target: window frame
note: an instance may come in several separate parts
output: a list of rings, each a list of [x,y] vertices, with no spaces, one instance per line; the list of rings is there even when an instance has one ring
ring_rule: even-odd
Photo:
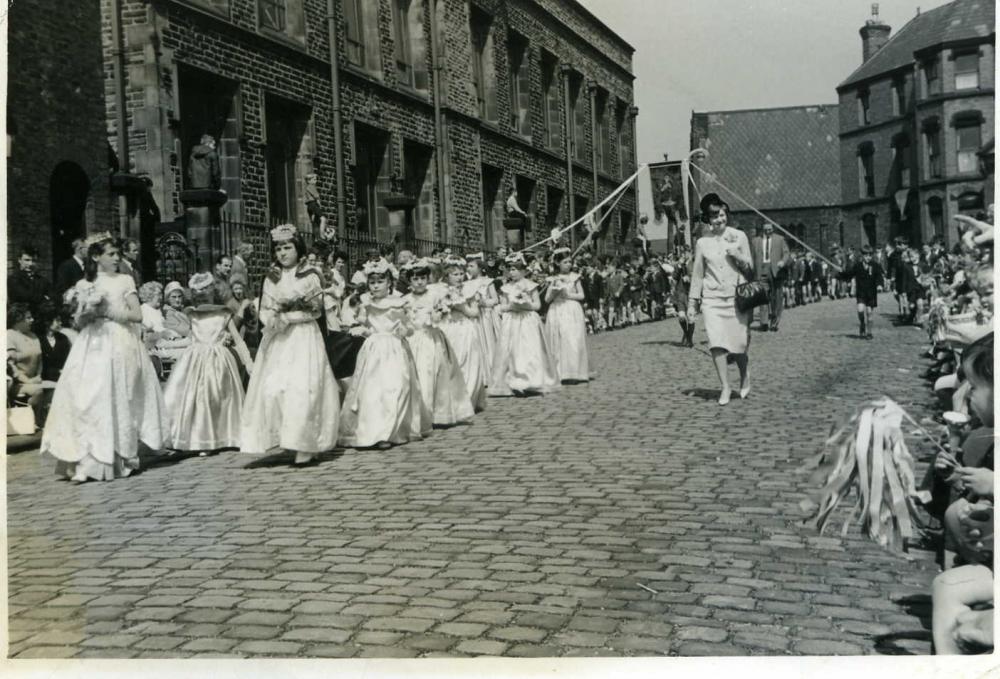
[[[982,146],[982,120],[974,117],[956,118],[953,124],[955,131],[956,171],[960,174],[967,174],[978,173],[979,167],[978,151]],[[963,132],[975,129],[975,143],[965,147],[962,146]],[[963,170],[963,161],[971,168]]]
[[[409,28],[410,22],[410,13],[413,7],[413,0],[391,0],[391,9],[393,28],[393,54],[395,70],[397,81],[414,88],[415,73],[412,44]]]
[[[942,94],[940,66],[940,55],[937,54],[922,61],[922,67],[925,90],[925,97],[930,97]]]
[[[858,146],[857,152],[858,164],[858,184],[859,196],[861,199],[876,198],[876,190],[874,166],[874,158],[875,152],[874,145],[870,142],[865,142]]]
[[[892,88],[893,90],[893,112],[894,116],[902,116],[906,114],[907,105],[906,94],[906,79],[902,77],[894,79]]]
[[[539,52],[539,59],[542,89],[543,144],[548,149],[558,149],[562,143],[561,124],[559,112],[561,96],[561,85],[559,75],[559,69],[560,63],[558,57],[542,48]]]
[[[980,56],[978,48],[974,50],[967,50],[957,51],[953,53],[954,72],[954,89],[958,91],[975,90],[980,88],[981,79],[980,76]],[[959,68],[960,59],[974,57],[975,68],[970,70],[960,71]],[[975,83],[971,85],[959,86],[959,78],[970,74],[974,74],[975,78]]]
[[[872,124],[870,93],[869,89],[860,89],[857,94],[857,113],[858,125],[862,127],[868,126]]]

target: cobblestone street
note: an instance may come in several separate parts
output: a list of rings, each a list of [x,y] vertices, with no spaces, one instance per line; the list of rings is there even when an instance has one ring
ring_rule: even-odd
[[[283,457],[262,458],[231,452],[158,464],[129,479],[78,486],[57,479],[33,450],[8,456],[9,610],[10,656],[20,658],[267,656],[331,657],[921,654],[930,653],[930,581],[937,570],[928,552],[914,552],[910,561],[881,550],[854,530],[842,540],[837,521],[822,538],[802,523],[799,502],[808,483],[800,464],[816,451],[831,423],[863,399],[887,392],[920,420],[932,396],[921,379],[923,331],[890,323],[893,299],[883,294],[873,341],[858,340],[853,301],[825,302],[787,311],[780,334],[755,332],[751,346],[752,395],[720,409],[713,366],[705,353],[680,347],[677,322],[652,323],[590,338],[595,381],[548,397],[494,400],[471,425],[435,432],[431,439],[384,452],[346,450],[324,456],[318,466],[294,470]]]

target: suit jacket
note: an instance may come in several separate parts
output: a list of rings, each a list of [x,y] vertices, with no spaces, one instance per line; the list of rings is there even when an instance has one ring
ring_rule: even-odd
[[[877,288],[882,283],[884,276],[881,266],[873,260],[867,269],[862,261],[858,261],[836,276],[842,280],[855,280],[855,297],[858,302],[876,300],[878,292]]]
[[[75,257],[71,257],[59,264],[56,271],[54,288],[57,295],[61,298],[67,290],[71,288],[80,280],[84,278],[85,272]]]
[[[753,239],[752,251],[754,270],[757,277],[764,278],[769,277],[778,279],[786,277],[790,252],[784,237],[773,232],[770,236],[770,262],[768,267],[765,271],[763,247],[764,243],[764,237],[757,237]]]
[[[34,311],[44,300],[51,299],[49,294],[51,287],[48,281],[39,275],[30,276],[20,270],[15,270],[8,276],[7,285],[8,303],[17,303],[28,304]]]

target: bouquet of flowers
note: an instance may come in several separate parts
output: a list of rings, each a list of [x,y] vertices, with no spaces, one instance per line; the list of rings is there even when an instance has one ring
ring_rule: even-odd
[[[318,310],[318,297],[323,293],[321,291],[307,297],[301,296],[276,300],[278,311],[283,313],[299,311],[314,313]]]
[[[66,293],[64,301],[68,304],[73,306],[73,313],[74,325],[78,328],[82,328],[86,325],[104,316],[107,306],[108,300],[104,293],[97,286],[94,282],[83,280],[78,283]]]

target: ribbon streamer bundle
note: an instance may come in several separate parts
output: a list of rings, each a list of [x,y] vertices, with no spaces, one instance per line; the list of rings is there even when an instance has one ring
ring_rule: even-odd
[[[821,534],[829,523],[833,509],[854,490],[858,500],[841,528],[843,536],[860,517],[862,530],[873,540],[883,547],[895,551],[907,551],[908,542],[914,538],[915,493],[913,458],[907,448],[902,427],[903,419],[912,420],[899,405],[887,397],[862,404],[842,427],[834,427],[821,452],[807,466],[815,470],[811,481],[823,487],[810,498],[800,503],[801,508],[811,515],[811,520]]]

